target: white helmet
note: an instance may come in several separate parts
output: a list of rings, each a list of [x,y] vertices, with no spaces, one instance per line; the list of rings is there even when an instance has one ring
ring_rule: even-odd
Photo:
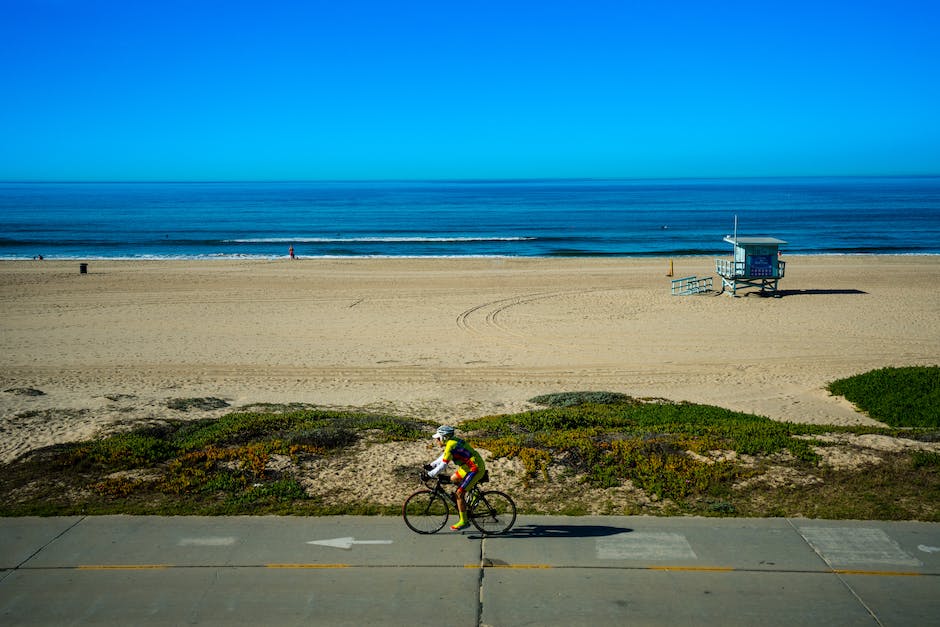
[[[455,432],[454,427],[445,425],[441,425],[436,431],[432,437],[436,439],[444,440],[448,440],[454,436]]]

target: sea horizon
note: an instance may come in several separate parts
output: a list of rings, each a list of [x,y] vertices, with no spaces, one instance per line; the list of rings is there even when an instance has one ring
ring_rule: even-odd
[[[782,252],[797,255],[880,254],[905,255],[940,255],[940,176],[918,175],[908,176],[741,177],[727,178],[633,179],[598,178],[419,180],[80,182],[57,181],[0,183],[0,259],[187,259],[274,259],[287,256],[291,247],[299,258],[470,257],[651,257],[726,254],[730,246],[723,240],[737,226],[739,235],[769,235],[786,241]]]
[[[617,177],[592,177],[582,176],[560,177],[452,177],[372,178],[295,178],[191,179],[0,179],[0,185],[32,184],[62,184],[79,185],[110,184],[120,185],[153,184],[317,184],[427,183],[456,184],[584,182],[659,183],[663,182],[752,181],[799,181],[854,179],[860,180],[899,179],[940,179],[939,174],[867,174],[773,175],[709,176]]]

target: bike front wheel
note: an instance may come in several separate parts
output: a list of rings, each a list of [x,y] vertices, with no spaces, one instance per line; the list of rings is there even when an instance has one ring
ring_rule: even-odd
[[[503,492],[496,491],[480,492],[477,501],[470,511],[470,522],[481,532],[488,535],[498,535],[508,532],[514,524],[516,517],[516,506],[512,499]]]
[[[431,490],[419,490],[408,497],[402,506],[402,514],[405,524],[412,530],[420,534],[431,534],[435,533],[444,527],[448,520],[450,511],[447,503],[441,495]]]

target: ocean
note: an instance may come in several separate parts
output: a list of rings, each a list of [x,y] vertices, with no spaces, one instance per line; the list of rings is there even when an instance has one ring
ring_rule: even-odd
[[[789,242],[781,248],[785,254],[940,254],[940,177],[880,178],[462,181],[398,182],[131,183],[0,183],[0,259],[133,259],[276,258],[286,256],[291,246],[298,257],[627,256],[634,257],[727,254],[730,245],[722,241],[737,228],[737,235],[772,236]]]

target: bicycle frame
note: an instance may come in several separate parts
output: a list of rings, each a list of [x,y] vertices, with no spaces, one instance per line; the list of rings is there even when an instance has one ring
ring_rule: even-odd
[[[422,479],[422,483],[430,490],[447,498],[457,507],[457,490],[456,485],[451,482],[449,477],[439,473],[435,478]],[[489,479],[485,474],[465,495],[465,500],[468,506],[476,500],[470,496],[476,496],[480,489],[480,485]],[[443,486],[455,486],[454,490],[448,490]]]

